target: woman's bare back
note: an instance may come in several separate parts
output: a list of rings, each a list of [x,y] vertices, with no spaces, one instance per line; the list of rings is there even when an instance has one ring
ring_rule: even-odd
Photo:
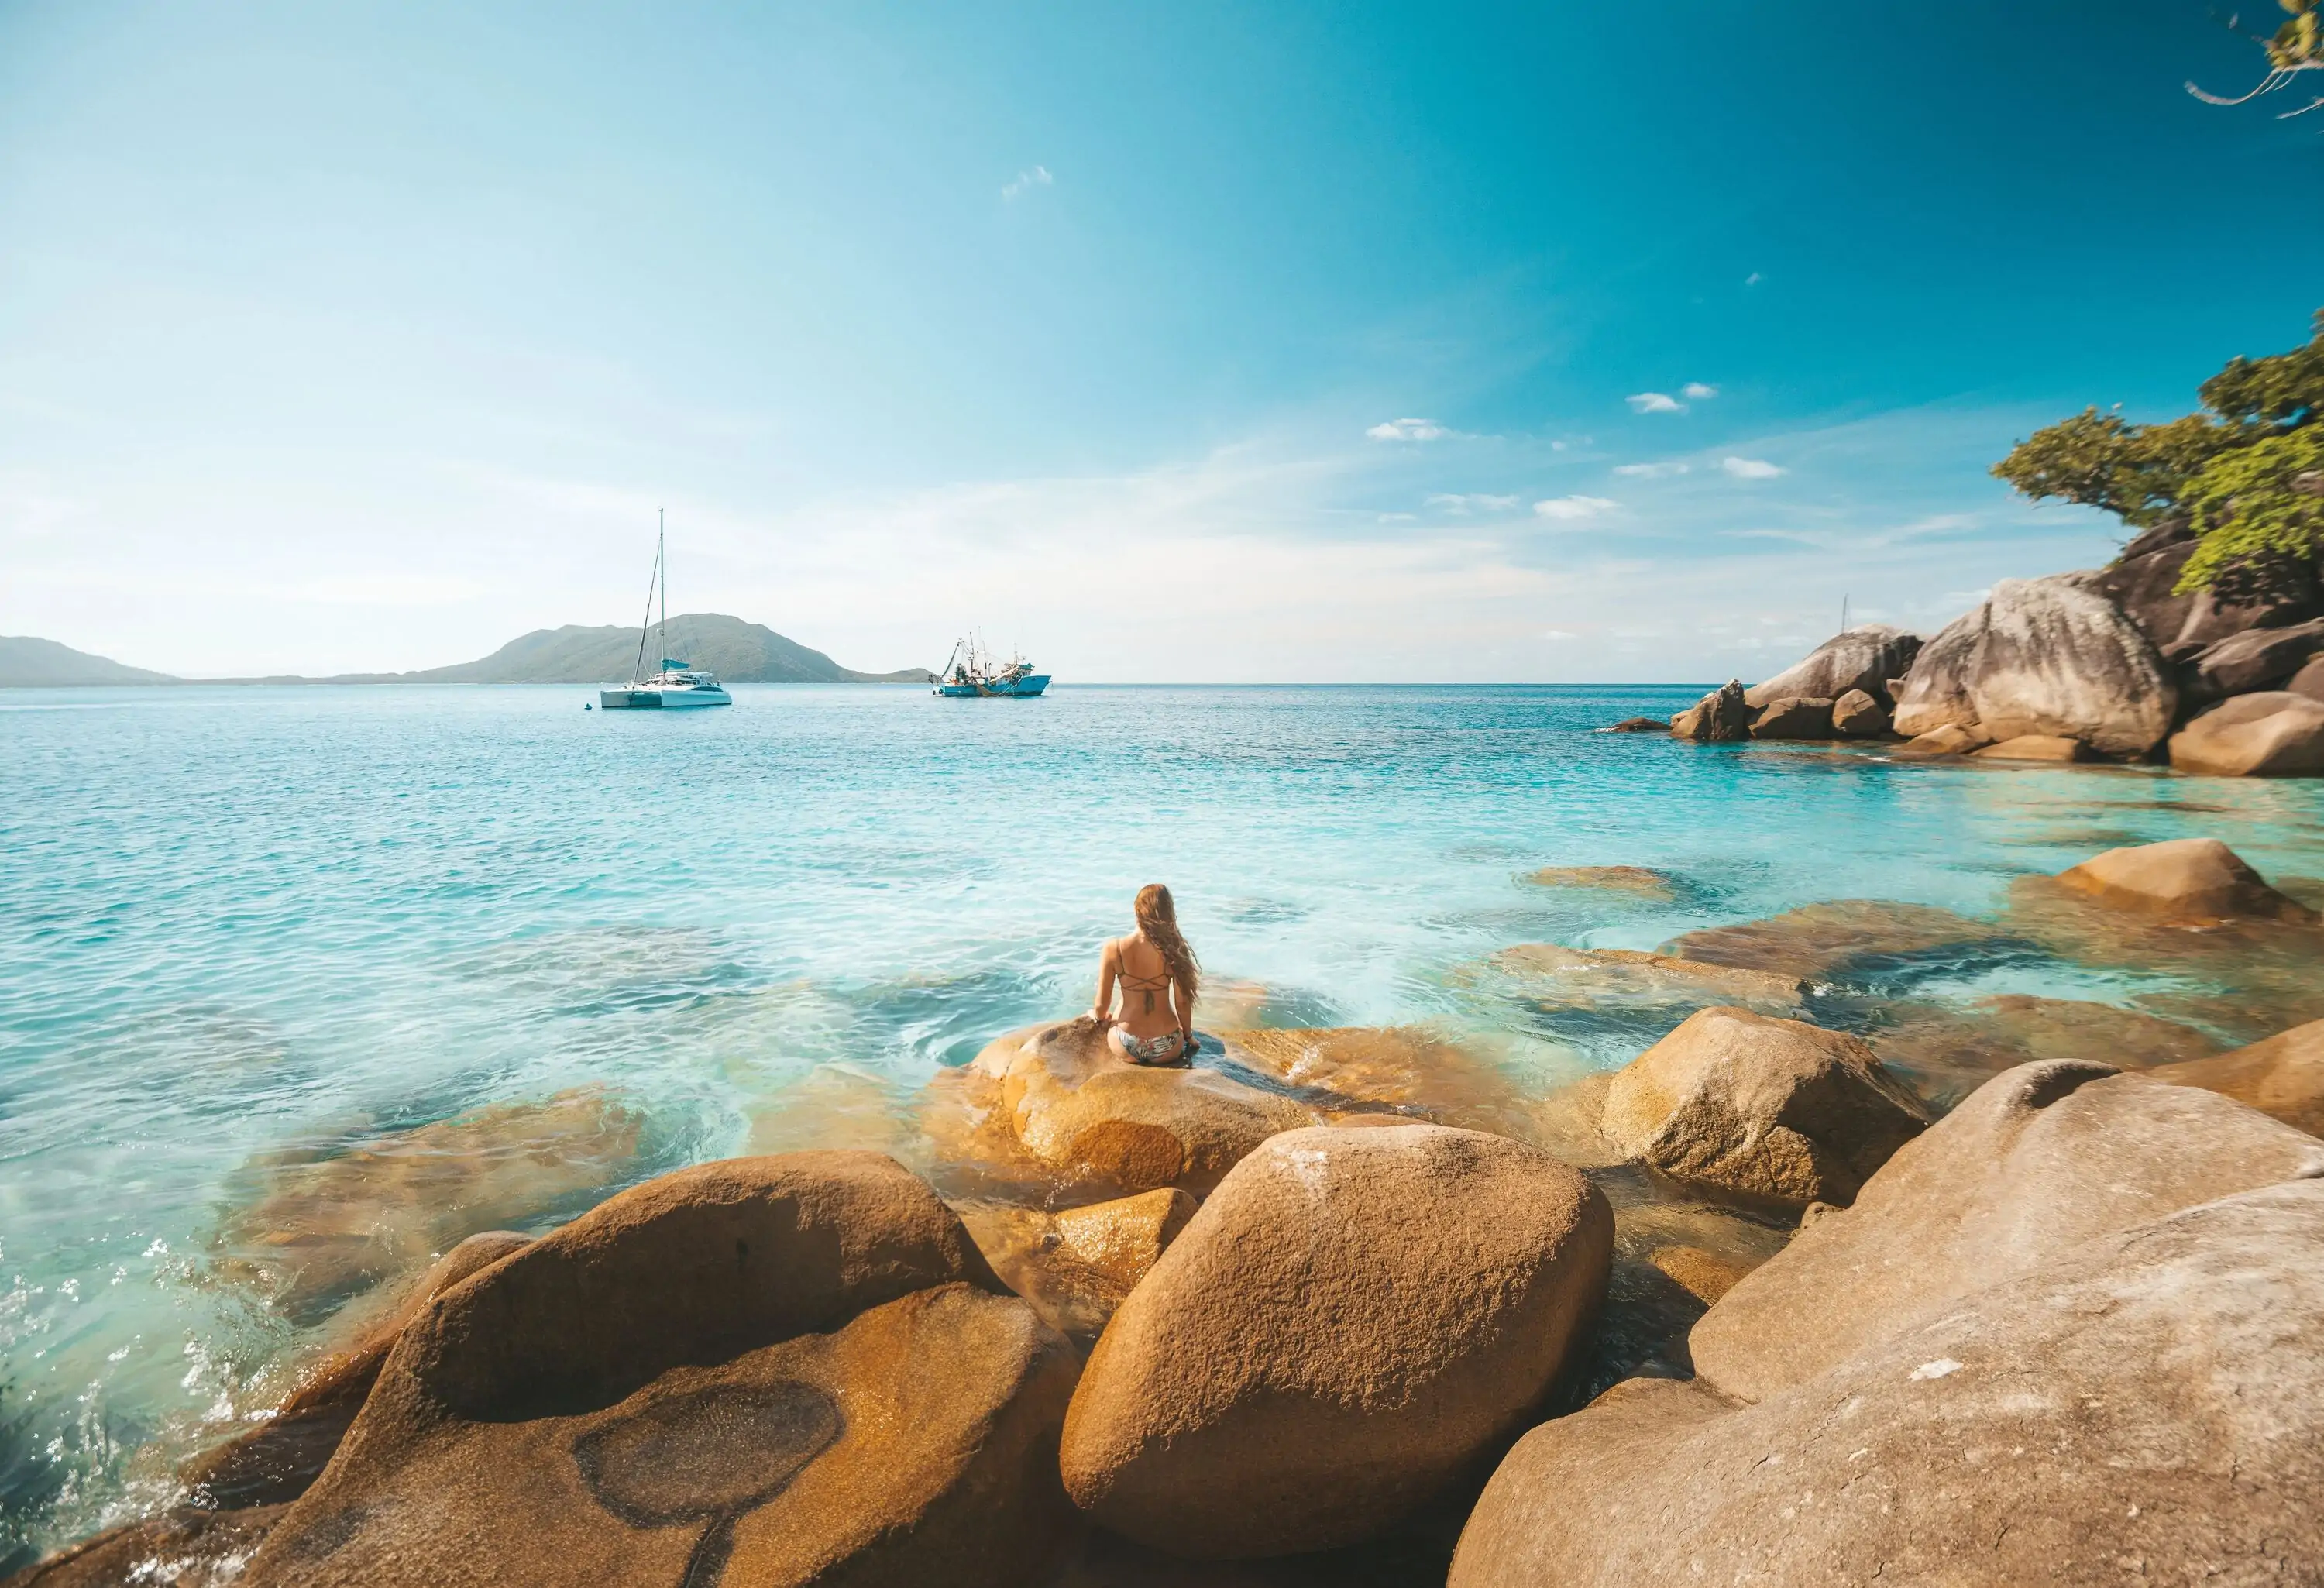
[[[1167,959],[1160,949],[1139,933],[1111,941],[1107,948],[1114,962],[1119,992],[1119,1012],[1113,1016],[1134,1038],[1152,1038],[1179,1028],[1181,1022],[1174,1002],[1175,989]]]

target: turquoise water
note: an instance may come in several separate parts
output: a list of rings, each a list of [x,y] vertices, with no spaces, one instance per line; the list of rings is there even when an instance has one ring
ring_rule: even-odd
[[[902,1094],[1001,1030],[1084,1005],[1099,941],[1123,929],[1135,888],[1165,879],[1214,980],[1259,984],[1275,1023],[1434,1021],[1485,1038],[1513,1066],[1618,1065],[1639,1039],[1547,1028],[1462,970],[1518,941],[1647,948],[1690,927],[1749,919],[1819,899],[1875,896],[1989,911],[2014,874],[2058,869],[2116,844],[2215,834],[2271,873],[2324,876],[2324,785],[2185,780],[2150,771],[1896,766],[1864,751],[1684,744],[1586,729],[1689,704],[1700,688],[1061,688],[1039,702],[944,702],[911,689],[739,687],[733,709],[687,715],[585,713],[576,688],[374,688],[0,691],[0,1506],[15,1537],[52,1544],[166,1497],[170,1461],[265,1408],[287,1362],[329,1334],[337,1297],[288,1310],[225,1260],[222,1235],[271,1154],[327,1154],[491,1104],[598,1086],[646,1121],[626,1177],[735,1150],[789,1085],[834,1062]],[[2123,997],[2135,977],[2006,959],[1921,990]],[[1682,882],[1675,903],[1527,886],[1536,866],[1613,863],[1665,867]]]

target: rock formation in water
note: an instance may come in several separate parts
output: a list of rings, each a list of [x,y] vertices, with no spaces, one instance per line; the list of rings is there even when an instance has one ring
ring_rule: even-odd
[[[2324,1136],[2324,1020],[2306,1023],[2234,1051],[2155,1066],[2141,1073],[2153,1079],[2218,1092],[2312,1135]]]
[[[1731,679],[1725,685],[1704,697],[1696,706],[1673,716],[1670,732],[1677,738],[1705,743],[1732,743],[1748,739],[1754,712],[1746,700],[1746,692],[1738,680]]]
[[[2289,691],[2267,691],[2235,697],[2193,718],[2170,740],[2169,752],[2172,767],[2183,771],[2220,776],[2324,776],[2324,701]]]
[[[1890,680],[1904,677],[1923,643],[1920,636],[1884,624],[1872,623],[1856,626],[1823,642],[1801,661],[1746,691],[1746,702],[1757,710],[1783,699],[1820,698],[1830,702],[1852,692],[1865,694],[1879,704],[1887,701]]]

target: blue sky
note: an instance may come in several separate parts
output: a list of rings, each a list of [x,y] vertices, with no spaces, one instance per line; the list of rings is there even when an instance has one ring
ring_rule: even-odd
[[[2021,0],[1937,7],[1323,5],[706,6],[0,4],[0,626],[184,674],[410,668],[470,658],[538,625],[634,621],[658,505],[670,509],[675,605],[740,613],[863,668],[936,663],[970,623],[1070,679],[1675,679],[1764,676],[1853,613],[1932,629],[1997,578],[2095,564],[2116,542],[2107,522],[2016,502],[1984,471],[2018,436],[2089,402],[2173,414],[2226,356],[2292,346],[2324,298],[2324,124],[2200,106],[2180,86],[2245,87],[2257,56],[2193,0]]]

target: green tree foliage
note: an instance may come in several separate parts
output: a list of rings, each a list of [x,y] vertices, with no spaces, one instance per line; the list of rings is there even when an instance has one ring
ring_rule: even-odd
[[[2179,520],[2195,531],[2199,542],[2178,583],[2179,591],[2264,585],[2273,568],[2324,555],[2324,427],[2310,424],[2324,414],[2324,310],[2318,311],[2311,341],[2291,352],[2257,359],[2236,358],[2199,389],[2204,411],[2164,423],[2140,425],[2093,408],[2039,431],[2015,448],[1991,471],[2033,500],[2060,499],[2109,511],[2138,529]]]

